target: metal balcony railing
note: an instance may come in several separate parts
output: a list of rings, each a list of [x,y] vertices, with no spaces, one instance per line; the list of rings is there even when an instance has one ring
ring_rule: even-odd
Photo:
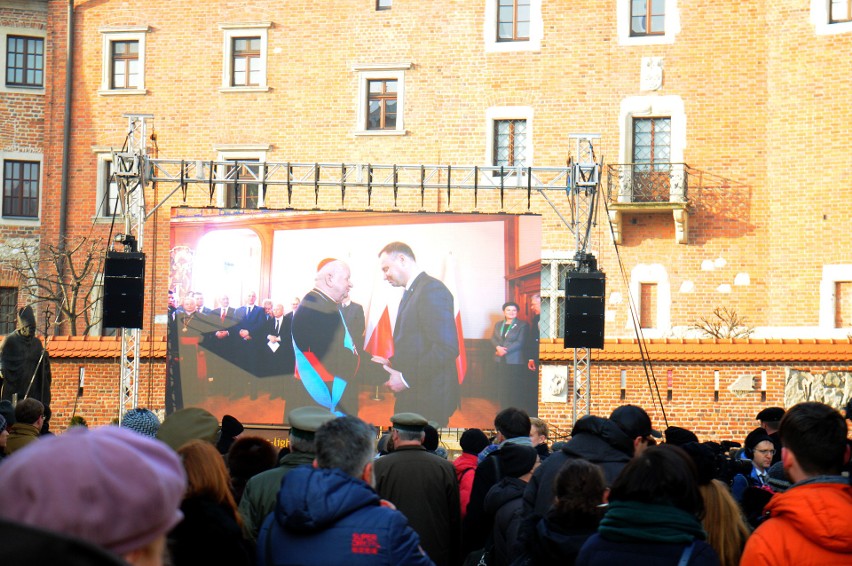
[[[610,203],[688,203],[689,176],[694,174],[689,166],[684,163],[629,163],[607,165],[607,197]]]

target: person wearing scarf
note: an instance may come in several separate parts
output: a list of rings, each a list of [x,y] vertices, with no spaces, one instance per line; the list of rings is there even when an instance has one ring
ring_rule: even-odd
[[[705,509],[699,489],[695,466],[683,449],[670,445],[661,445],[646,449],[627,465],[612,485],[608,507],[597,532],[582,547],[576,561],[577,565],[592,566],[625,563],[635,566],[717,566],[720,560],[712,547],[705,541],[706,535],[700,522]]]

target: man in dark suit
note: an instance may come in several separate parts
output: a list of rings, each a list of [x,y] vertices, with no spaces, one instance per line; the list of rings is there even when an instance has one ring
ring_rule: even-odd
[[[459,389],[456,359],[459,354],[458,337],[454,319],[453,296],[447,287],[439,280],[423,272],[417,265],[413,251],[406,243],[392,242],[383,248],[379,255],[381,268],[385,278],[392,286],[405,288],[394,328],[394,356],[389,360],[376,356],[372,360],[382,364],[389,375],[386,385],[396,396],[394,412],[416,412],[445,427],[459,404]]]
[[[245,304],[237,309],[236,313],[238,321],[236,328],[238,333],[237,346],[237,362],[240,367],[251,374],[256,372],[255,360],[258,348],[257,343],[262,337],[262,326],[266,319],[265,309],[256,304],[257,296],[256,291],[248,291]]]
[[[266,323],[263,333],[265,337],[260,349],[258,363],[258,374],[262,379],[260,385],[262,389],[270,394],[270,398],[287,398],[286,380],[293,381],[295,360],[292,342],[292,316],[284,316],[284,304],[274,304],[271,313],[271,318]]]
[[[357,415],[357,388],[353,382],[359,366],[359,348],[346,326],[340,307],[340,303],[352,287],[349,267],[345,262],[334,259],[325,259],[319,264],[314,287],[303,299],[293,317],[292,328],[297,375],[295,379],[293,399],[287,399],[286,407],[293,407],[314,404],[325,407],[334,412]]]
[[[240,386],[234,392],[234,366],[236,362],[237,349],[239,337],[237,326],[238,322],[236,310],[230,304],[228,295],[223,294],[219,298],[220,307],[213,310],[207,318],[213,328],[205,339],[205,344],[213,355],[210,364],[210,371],[214,380],[212,389],[214,393],[231,396],[235,393],[241,395]]]

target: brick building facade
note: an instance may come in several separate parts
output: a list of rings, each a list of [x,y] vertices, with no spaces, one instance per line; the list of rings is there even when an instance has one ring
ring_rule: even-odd
[[[501,11],[498,0],[435,4],[402,0],[381,11],[373,0],[349,0],[319,5],[311,2],[155,2],[74,2],[71,108],[64,108],[67,2],[46,1],[48,53],[41,110],[44,164],[38,236],[50,242],[58,234],[64,110],[71,112],[67,221],[69,236],[110,235],[112,217],[98,206],[109,199],[109,149],[121,147],[127,132],[127,114],[150,114],[156,139],[147,141],[149,155],[187,161],[257,160],[261,162],[563,167],[573,151],[570,133],[598,133],[604,203],[592,232],[591,249],[607,276],[606,347],[592,358],[592,412],[605,413],[621,401],[620,371],[640,362],[637,349],[610,358],[607,350],[635,337],[630,302],[663,368],[655,372],[669,421],[717,438],[742,435],[761,406],[783,404],[790,371],[841,372],[841,398],[849,398],[852,303],[852,267],[849,201],[852,194],[848,150],[852,114],[845,96],[850,87],[852,25],[842,13],[817,0],[708,3],[667,0],[664,14],[633,12],[629,1],[562,3],[532,0]],[[370,210],[533,213],[542,215],[542,292],[549,322],[543,329],[543,361],[558,365],[572,364],[573,352],[559,348],[563,272],[575,250],[575,235],[564,225],[572,210],[565,194],[485,191],[426,192],[403,190],[396,204],[388,191],[375,191]],[[166,330],[154,317],[162,312],[168,284],[171,208],[183,205],[222,208],[234,204],[227,191],[192,185],[184,197],[179,190],[148,218],[144,233],[148,267],[143,336],[156,342]],[[695,342],[702,358],[681,354],[680,347],[699,337],[693,326],[718,308],[736,312],[753,332],[750,340],[732,345],[742,359],[713,343]],[[342,201],[339,189],[267,191],[266,208],[367,210],[366,190],[353,186]],[[624,400],[654,407],[655,423],[663,419],[643,375],[630,370]],[[727,389],[743,375],[759,375],[766,370],[765,386],[740,398]],[[542,414],[560,427],[570,428],[570,403],[541,403]],[[149,211],[176,188],[163,183],[144,189]],[[161,391],[161,372],[142,370],[140,390]],[[814,344],[791,360],[778,350],[802,341]],[[73,370],[82,361],[58,350],[56,359]],[[713,400],[715,371],[720,371],[719,402]],[[508,280],[507,297],[526,299]],[[672,372],[672,399],[667,400],[668,371]],[[88,395],[78,411],[89,411]]]

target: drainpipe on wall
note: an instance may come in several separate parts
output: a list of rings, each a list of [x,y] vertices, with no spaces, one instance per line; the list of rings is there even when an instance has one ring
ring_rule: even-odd
[[[63,135],[60,195],[58,246],[60,251],[59,276],[64,275],[65,268],[64,261],[64,254],[66,243],[68,211],[67,207],[68,199],[68,188],[71,116],[73,69],[73,51],[74,29],[73,25],[74,7],[73,0],[68,0],[66,50],[66,61]],[[56,313],[57,318],[60,313]]]

